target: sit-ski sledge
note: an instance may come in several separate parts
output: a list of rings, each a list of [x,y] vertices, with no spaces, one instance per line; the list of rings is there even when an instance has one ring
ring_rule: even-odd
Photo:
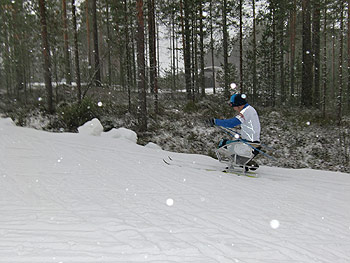
[[[218,149],[216,149],[216,155],[219,161],[228,165],[226,171],[235,173],[236,172],[246,174],[255,174],[255,172],[250,172],[257,170],[259,167],[258,163],[253,159],[260,153],[270,158],[274,158],[262,151],[262,144],[259,142],[250,142],[240,138],[240,134],[237,132],[229,128],[225,128],[220,126],[216,126],[228,134],[235,139],[233,140],[222,139],[219,144]]]

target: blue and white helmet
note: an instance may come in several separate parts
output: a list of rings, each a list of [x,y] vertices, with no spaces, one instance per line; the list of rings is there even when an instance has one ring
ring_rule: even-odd
[[[230,99],[230,104],[232,107],[236,107],[244,105],[247,103],[246,100],[246,95],[244,94],[233,94]]]

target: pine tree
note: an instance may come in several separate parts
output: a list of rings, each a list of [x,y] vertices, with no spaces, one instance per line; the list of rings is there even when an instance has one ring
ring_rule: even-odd
[[[343,44],[344,38],[343,34],[344,26],[344,14],[343,16],[344,8],[344,0],[340,0],[339,2],[340,6],[340,31],[339,52],[339,58],[338,73],[339,77],[338,82],[338,86],[337,107],[337,111],[338,125],[342,124],[341,123],[342,117],[342,110],[343,112],[342,106],[343,86]]]
[[[193,100],[194,100],[194,94],[192,94],[191,67],[192,69],[191,60],[191,44],[190,46],[191,41],[190,20],[189,22],[191,11],[191,1],[189,0],[184,0],[183,3],[184,3],[183,8],[184,10],[182,18],[183,24],[183,41],[184,57],[185,77],[186,87],[187,99],[188,101]]]
[[[62,14],[63,26],[64,50],[64,61],[65,69],[66,83],[71,86],[72,82],[71,69],[70,60],[69,43],[68,30],[67,13],[67,9],[66,0],[62,0]]]
[[[74,43],[74,51],[75,63],[75,67],[77,91],[77,95],[78,103],[81,103],[82,95],[81,85],[80,68],[79,50],[78,43],[77,23],[76,15],[76,11],[75,0],[73,0],[71,1],[72,11],[73,27]]]
[[[314,66],[313,65],[314,73],[314,83],[313,104],[318,108],[319,108],[320,102],[320,7],[320,0],[313,0],[313,6],[314,12],[313,10],[312,29],[312,44],[313,58],[314,58],[313,62]]]
[[[302,0],[302,9],[303,17],[302,24],[303,22],[302,43],[302,83],[301,102],[303,106],[308,107],[312,107],[312,85],[313,81],[312,70],[312,61],[311,38],[311,11],[310,0]]]
[[[51,76],[51,72],[50,51],[48,37],[47,27],[46,16],[46,1],[44,0],[39,0],[40,14],[41,27],[42,31],[41,30],[42,42],[43,64],[44,73],[45,85],[47,93],[47,103],[48,109],[47,109],[49,113],[53,113],[54,111],[53,100],[53,93]]]
[[[227,0],[223,0],[222,9],[222,19],[223,23],[222,27],[223,33],[223,47],[224,67],[224,96],[228,98],[230,94],[229,91],[229,76],[228,51],[228,37],[227,18]]]
[[[252,0],[253,21],[253,30],[252,34],[253,34],[252,46],[252,50],[253,62],[252,60],[253,65],[252,70],[253,70],[252,75],[253,73],[253,83],[252,87],[253,99],[253,103],[255,102],[257,95],[257,50],[256,31],[256,15],[255,0]]]
[[[95,85],[97,86],[101,86],[101,73],[100,60],[99,51],[98,34],[97,15],[97,11],[96,0],[92,0],[92,9],[91,7],[92,13],[93,35],[93,39],[94,49],[93,51],[94,55],[94,68],[95,72],[94,73],[94,77]]]
[[[348,68],[347,72],[348,76],[347,87],[347,110],[349,114],[350,112],[350,0],[347,0],[347,38],[347,64]]]
[[[291,102],[292,106],[294,104],[295,88],[295,81],[296,75],[295,77],[295,72],[296,44],[296,10],[297,6],[296,4],[297,0],[293,0],[293,6],[291,10],[290,19],[290,92]]]
[[[145,74],[145,65],[144,42],[144,28],[143,5],[143,0],[136,0],[137,20],[137,34],[136,38],[137,46],[137,78],[139,97],[139,105],[138,109],[139,121],[139,127],[140,131],[147,131],[147,108],[146,97]]]
[[[155,19],[155,1],[153,0],[147,0],[148,2],[148,19],[149,41],[149,46],[150,74],[150,83],[151,89],[154,95],[154,100],[155,112],[159,114],[158,101],[158,93],[157,72],[157,68],[156,47],[156,40]]]

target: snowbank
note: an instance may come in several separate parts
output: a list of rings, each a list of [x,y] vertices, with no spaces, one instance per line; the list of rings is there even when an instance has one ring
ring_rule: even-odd
[[[87,135],[100,136],[103,131],[103,127],[99,120],[96,118],[95,118],[90,121],[87,122],[83,125],[78,128],[79,135],[80,134]]]
[[[111,130],[102,134],[105,137],[121,139],[125,139],[130,141],[134,143],[137,143],[137,134],[133,131],[122,127],[117,129],[115,128],[114,128]]]
[[[144,146],[147,148],[159,150],[162,150],[162,148],[158,145],[152,142],[150,142]]]
[[[0,118],[0,122],[1,126],[16,126],[14,122],[11,118]]]
[[[78,130],[79,134],[97,136],[101,136],[109,138],[125,139],[134,143],[137,143],[137,135],[134,131],[127,129],[123,127],[117,129],[115,128],[107,132],[103,132],[103,127],[100,121],[96,118],[94,118],[78,128]]]

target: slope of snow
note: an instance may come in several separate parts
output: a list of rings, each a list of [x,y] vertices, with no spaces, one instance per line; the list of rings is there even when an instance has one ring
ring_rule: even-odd
[[[92,136],[84,132],[79,134],[63,133],[57,134],[13,126],[10,119],[0,119],[0,262],[58,262],[195,262],[298,263],[329,262],[350,263],[350,174],[303,169],[299,170],[265,167],[259,169],[259,178],[250,178],[201,169],[197,167],[223,167],[218,161],[206,156],[166,152],[156,147],[143,147],[130,140],[131,131],[110,135]],[[162,159],[170,156],[186,167],[165,164]]]

